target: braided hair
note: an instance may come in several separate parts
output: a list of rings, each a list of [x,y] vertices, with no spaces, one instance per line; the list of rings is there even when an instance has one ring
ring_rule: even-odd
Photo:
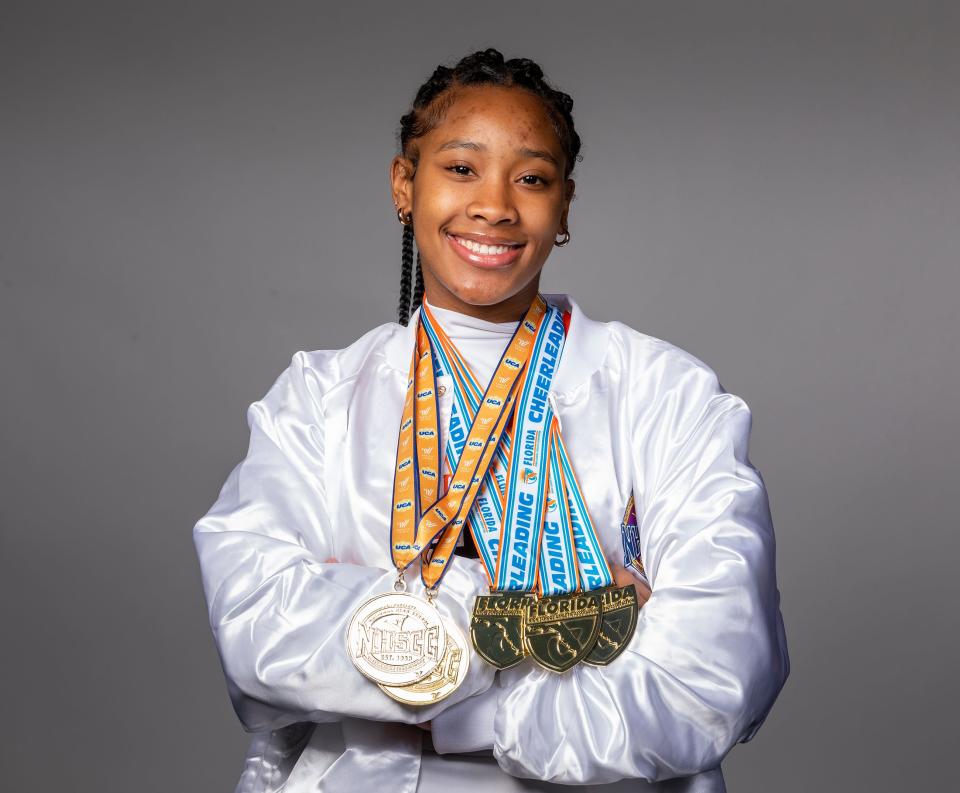
[[[416,169],[420,160],[416,141],[439,125],[456,96],[455,88],[482,85],[517,87],[531,92],[542,100],[565,155],[565,178],[569,177],[580,158],[581,139],[576,131],[572,115],[573,100],[569,95],[552,87],[545,79],[541,67],[532,60],[524,58],[505,59],[497,49],[490,48],[469,54],[451,67],[440,65],[417,92],[411,109],[400,120],[399,145],[402,156],[409,158]],[[423,302],[423,276],[419,250],[416,257],[416,284],[412,286],[414,275],[414,237],[412,219],[403,228],[401,286],[398,314],[399,323],[406,326],[410,316]]]

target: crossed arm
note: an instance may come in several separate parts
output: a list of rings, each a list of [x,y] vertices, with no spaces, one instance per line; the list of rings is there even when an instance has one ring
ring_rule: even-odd
[[[194,534],[213,631],[234,707],[247,730],[272,729],[299,721],[335,721],[347,717],[412,724],[431,722],[438,751],[490,749],[508,774],[574,784],[602,783],[628,777],[656,780],[713,769],[737,741],[750,739],[762,722],[789,671],[774,572],[774,542],[765,488],[746,457],[751,415],[742,400],[717,392],[704,404],[694,428],[687,428],[645,502],[641,526],[644,560],[652,582],[631,644],[615,663],[603,668],[579,666],[560,676],[525,664],[497,675],[483,663],[472,664],[464,684],[451,698],[422,709],[398,704],[362,678],[350,663],[343,638],[349,616],[363,599],[390,588],[391,571],[333,562],[333,543],[319,466],[324,462],[318,434],[304,431],[289,415],[305,415],[310,397],[301,374],[291,366],[263,401],[249,408],[251,439],[247,457],[230,475],[213,509],[196,524]],[[447,574],[437,605],[458,624],[467,626],[473,597],[486,589],[486,578],[476,560],[458,559]]]

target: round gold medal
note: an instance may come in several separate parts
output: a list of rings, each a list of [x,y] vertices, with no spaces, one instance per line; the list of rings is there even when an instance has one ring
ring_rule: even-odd
[[[462,633],[451,621],[444,620],[447,639],[445,655],[432,673],[420,681],[406,686],[391,686],[380,684],[381,689],[396,701],[411,705],[425,705],[442,700],[454,692],[464,680],[468,669],[470,653]]]
[[[416,683],[431,675],[445,656],[447,641],[446,629],[439,613],[434,606],[412,595],[402,592],[388,592],[371,598],[362,604],[353,615],[347,631],[347,649],[353,663],[361,673],[378,684],[394,686],[403,686]]]

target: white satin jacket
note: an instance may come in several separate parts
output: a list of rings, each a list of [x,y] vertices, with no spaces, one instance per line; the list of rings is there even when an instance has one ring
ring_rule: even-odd
[[[298,352],[263,399],[249,406],[250,438],[248,455],[230,474],[215,504],[193,529],[210,619],[232,702],[245,729],[255,734],[237,793],[368,790],[411,793],[458,785],[459,789],[527,790],[525,779],[586,786],[625,780],[604,790],[707,792],[725,790],[719,763],[736,742],[752,739],[788,676],[789,664],[775,573],[775,541],[764,483],[747,458],[752,414],[742,399],[724,391],[712,369],[679,348],[616,323],[590,321],[567,295],[546,296],[571,312],[569,335],[552,391],[563,434],[607,558],[623,561],[620,523],[631,491],[635,496],[643,562],[653,591],[626,651],[607,667],[578,666],[560,676],[527,662],[498,674],[474,654],[464,684],[448,699],[420,709],[393,701],[355,670],[346,652],[345,629],[356,606],[392,585],[389,528],[395,448],[417,317],[405,328],[393,322],[376,328],[342,351]],[[479,560],[457,556],[443,581],[437,604],[467,635],[474,597],[488,588]],[[421,762],[421,723],[429,720],[436,752]],[[407,575],[409,591],[422,592],[416,564]]]

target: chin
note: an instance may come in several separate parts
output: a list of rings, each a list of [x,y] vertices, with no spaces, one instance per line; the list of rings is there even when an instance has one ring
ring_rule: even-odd
[[[497,274],[492,272],[465,279],[461,277],[449,291],[461,301],[470,305],[479,306],[493,306],[510,299],[527,289],[537,280],[535,273],[519,281],[516,277],[517,273],[512,273],[507,277],[501,277],[507,273]]]
[[[493,306],[510,299],[523,290],[523,287],[506,289],[501,286],[484,285],[473,287],[459,286],[454,293],[459,300],[470,305],[479,306]]]

